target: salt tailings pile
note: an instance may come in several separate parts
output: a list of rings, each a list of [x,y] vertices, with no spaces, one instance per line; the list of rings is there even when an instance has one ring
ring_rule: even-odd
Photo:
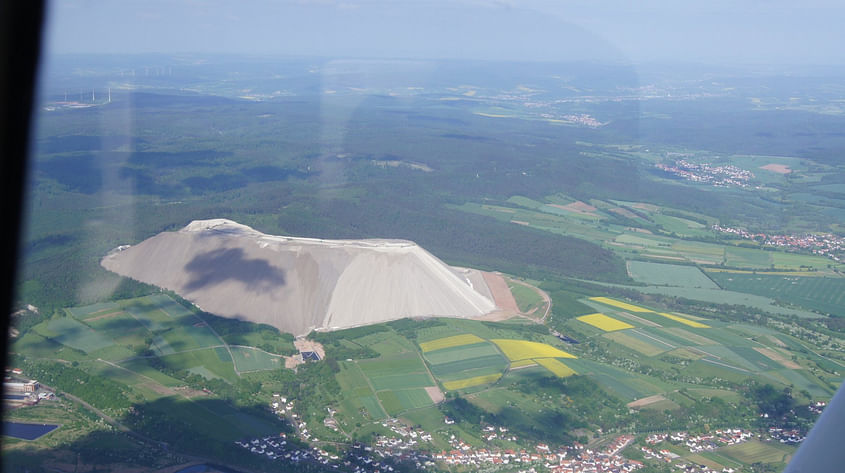
[[[323,240],[265,235],[249,227],[224,219],[193,221],[178,232],[164,232],[131,247],[121,247],[107,255],[101,263],[106,269],[137,280],[172,290],[210,313],[272,325],[285,332],[301,335],[313,329],[339,329],[408,317],[429,316],[476,317],[496,310],[493,298],[480,271],[450,267],[414,243],[403,240]]]

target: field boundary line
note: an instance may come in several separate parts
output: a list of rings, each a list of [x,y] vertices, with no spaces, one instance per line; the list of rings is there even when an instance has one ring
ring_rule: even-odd
[[[379,406],[388,418],[392,417],[387,411],[382,404],[372,383],[369,377],[363,371],[358,364],[358,360],[356,360],[353,362],[360,374],[366,381],[369,388],[370,388],[378,406]]]
[[[686,349],[697,352],[703,355],[704,356],[710,356],[715,358],[721,360],[721,357],[717,355],[709,353],[696,347],[688,346],[687,345]]]
[[[815,355],[836,364],[841,367],[845,368],[845,365],[843,365],[837,361],[833,359],[824,356],[816,352],[809,348],[805,345],[799,340],[798,341],[799,345],[800,345]]]
[[[269,352],[258,347],[253,346],[237,345],[229,345],[227,346],[238,348],[246,348],[251,349],[262,352],[270,356],[278,357],[282,359],[285,355],[276,354],[271,352]],[[206,347],[209,348],[217,348],[221,346],[216,346],[214,347]]]
[[[184,350],[165,355],[138,355],[123,359],[117,361],[117,363],[122,363],[139,359],[146,359],[157,358],[191,352],[205,350],[209,349],[222,348],[226,347],[228,345],[216,345],[212,346],[193,348]]]
[[[653,321],[636,316],[628,312],[619,310],[621,311],[615,311],[614,313],[630,319],[641,323],[649,327],[655,327],[662,328],[663,326]]]
[[[731,365],[717,361],[713,360],[710,360],[706,358],[702,358],[701,361],[703,361],[717,365],[723,366],[729,368],[744,372],[746,373],[753,374],[751,371]]]
[[[643,333],[635,329],[631,330],[640,335],[644,336],[673,349],[679,348],[667,342],[663,341],[645,333]]]
[[[192,313],[193,316],[201,322],[205,324],[208,329],[217,337],[226,349],[232,361],[233,366],[233,370],[240,379],[241,374],[236,365],[235,360],[230,347],[220,335],[214,330],[212,326],[205,321],[198,313]]]
[[[190,401],[190,398],[184,394],[164,385],[157,381],[147,376],[124,367],[110,361],[99,358],[97,360],[114,367],[132,373],[137,376],[144,378],[155,384],[163,387],[172,393],[171,395],[180,395],[186,399]]]

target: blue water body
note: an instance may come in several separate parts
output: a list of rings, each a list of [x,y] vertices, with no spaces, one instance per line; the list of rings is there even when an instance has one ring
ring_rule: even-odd
[[[3,435],[26,440],[34,440],[50,432],[58,427],[58,425],[46,424],[34,424],[11,422],[3,422]]]

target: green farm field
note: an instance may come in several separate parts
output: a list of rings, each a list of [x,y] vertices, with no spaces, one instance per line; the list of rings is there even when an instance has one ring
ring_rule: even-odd
[[[171,387],[179,386],[184,384],[182,381],[167,375],[157,369],[150,364],[150,360],[144,359],[136,359],[120,363],[121,366],[130,370],[146,378],[152,379],[156,382],[164,386]]]
[[[627,402],[667,391],[668,385],[653,378],[643,375],[634,374],[590,360],[580,359],[565,359],[566,365],[581,375],[587,376],[593,379],[606,389]]]
[[[274,370],[284,366],[284,362],[282,358],[277,356],[273,356],[259,349],[242,347],[232,347],[230,348],[236,369],[240,372],[244,372],[268,370]]]
[[[713,279],[722,287],[728,290],[753,294],[778,300],[823,313],[845,317],[845,277],[815,277],[781,276],[761,274],[749,274],[717,273],[709,273]]]
[[[54,339],[60,343],[85,352],[91,353],[106,347],[111,346],[113,342],[94,330],[73,318],[65,317],[64,318],[54,319],[47,324],[47,328],[51,333],[55,334]]]
[[[772,252],[769,252],[757,249],[742,248],[727,246],[725,252],[726,265],[730,267],[763,269],[768,268],[772,265]]]
[[[783,447],[778,444],[769,444],[763,443],[757,440],[752,440],[741,444],[728,446],[718,449],[720,453],[744,463],[749,464],[760,462],[771,463],[777,463],[784,462],[787,458],[794,450],[793,448]]]
[[[506,359],[500,353],[491,355],[459,360],[455,361],[431,366],[431,370],[434,375],[439,378],[447,378],[454,379],[457,374],[466,371],[488,367],[495,370],[504,371],[507,365]]]
[[[156,307],[170,317],[176,319],[183,317],[189,317],[193,315],[193,313],[185,307],[173,300],[172,298],[165,294],[156,294],[144,297],[143,300]]]
[[[360,402],[372,418],[378,420],[385,418],[388,415],[382,407],[378,399],[374,394],[370,396],[366,396],[359,398]]]
[[[206,377],[213,375],[231,381],[235,381],[236,377],[232,360],[228,353],[223,348],[217,349],[209,348],[162,356],[158,357],[164,364],[172,369],[193,371]]]
[[[379,400],[386,411],[392,416],[397,415],[407,410],[423,408],[434,404],[424,389],[405,389],[401,390],[380,391],[377,395]]]
[[[362,360],[357,363],[364,374],[371,379],[380,377],[400,375],[404,373],[426,372],[425,367],[418,355],[414,354],[401,358]]]
[[[692,237],[701,237],[711,234],[711,230],[699,222],[680,217],[658,214],[651,214],[651,218],[661,229],[679,236]]]
[[[640,282],[651,285],[661,285],[715,289],[720,288],[697,267],[635,261],[628,261],[628,272],[634,280]]]
[[[84,319],[113,311],[119,309],[118,305],[113,302],[105,302],[101,303],[97,303],[81,307],[75,307],[66,309],[71,315],[79,319]]]
[[[773,298],[754,294],[723,289],[719,290],[699,288],[664,286],[630,286],[612,285],[616,287],[622,287],[646,294],[658,294],[675,297],[680,297],[693,300],[707,302],[718,301],[723,304],[738,305],[743,305],[780,315],[789,316],[795,316],[803,318],[818,318],[819,315],[808,310],[799,308],[785,307],[777,303]]]
[[[430,352],[424,354],[425,359],[432,365],[436,365],[474,358],[497,355],[500,353],[492,343],[485,341],[486,342],[470,345],[466,345],[438,350]]]
[[[365,410],[371,419],[381,419],[387,415],[380,405],[368,381],[355,362],[348,362],[339,362],[339,371],[335,376],[344,394],[343,399],[339,405],[342,412],[350,422],[362,422],[367,419],[361,418],[361,409]]]
[[[377,397],[380,403],[389,415],[393,416],[399,413],[404,410],[399,399],[395,393],[395,391],[388,390],[384,391],[377,392]]]
[[[159,309],[157,305],[149,301],[144,298],[140,298],[132,302],[124,307],[124,311],[130,314],[151,332],[157,332],[166,329],[170,324],[174,322],[173,318],[166,313]]]
[[[611,332],[603,335],[604,337],[644,355],[649,356],[654,356],[666,351],[666,349],[638,338],[633,337],[624,332]]]
[[[374,378],[369,379],[376,391],[387,390],[393,390],[425,387],[436,385],[431,378],[426,372],[420,372],[416,373],[412,373],[391,375]]]
[[[425,389],[408,389],[406,390],[400,390],[394,391],[404,409],[417,409],[433,405],[432,401]]]

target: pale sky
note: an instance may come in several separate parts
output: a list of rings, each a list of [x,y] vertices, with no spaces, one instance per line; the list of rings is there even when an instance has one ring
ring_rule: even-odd
[[[291,55],[317,55],[331,57],[448,58],[557,61],[578,60],[633,63],[674,61],[713,64],[845,64],[845,27],[845,2],[828,0],[787,1],[783,0],[538,0],[510,1],[458,0],[123,0],[54,0],[49,14],[47,43],[49,53],[217,53]]]

